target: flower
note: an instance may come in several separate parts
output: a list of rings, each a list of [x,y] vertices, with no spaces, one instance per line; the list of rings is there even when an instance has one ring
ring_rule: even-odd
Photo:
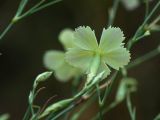
[[[44,56],[44,64],[46,68],[54,71],[55,75],[55,77],[59,80],[63,82],[65,82],[72,78],[73,77],[75,77],[79,75],[80,74],[80,70],[79,69],[74,67],[67,63],[65,59],[64,60],[65,56],[65,52],[57,50],[50,50],[46,52]],[[73,47],[73,30],[69,29],[65,29],[62,31],[61,32],[59,36],[59,39],[65,49],[65,51],[69,48]]]
[[[109,27],[108,29],[103,29],[103,31],[100,39],[100,43],[98,44],[94,31],[89,27],[80,26],[75,30],[74,37],[74,47],[67,50],[66,57],[65,57],[67,62],[74,66],[79,68],[88,73],[92,73],[94,75],[99,73],[103,71],[105,71],[103,78],[106,78],[110,73],[110,69],[108,66],[112,67],[114,69],[118,70],[125,65],[127,65],[130,60],[130,55],[129,51],[125,48],[124,47],[124,43],[122,43],[124,39],[124,37],[123,33],[120,28]]]
[[[129,10],[133,10],[137,8],[138,6],[139,8],[140,2],[139,0],[121,0],[121,1],[126,9]]]
[[[145,1],[137,0],[121,0],[122,3],[126,9],[131,11],[134,10],[140,6],[143,1],[145,4],[148,4],[145,2],[151,2],[154,0],[143,0]]]

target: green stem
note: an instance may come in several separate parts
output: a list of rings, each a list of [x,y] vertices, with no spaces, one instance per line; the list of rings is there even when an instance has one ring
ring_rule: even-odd
[[[21,0],[20,4],[19,5],[18,9],[15,16],[18,17],[23,11],[28,1],[29,0]]]
[[[110,93],[113,86],[113,84],[115,81],[116,75],[117,77],[118,72],[116,71],[112,76],[110,80],[111,82],[110,86],[107,86],[105,90],[104,95],[101,101],[101,108],[103,108],[105,104],[105,102],[109,94]],[[101,113],[102,117],[105,113],[111,109],[116,106],[115,102],[114,104],[111,104],[107,109],[103,110],[101,110]],[[93,120],[97,120],[99,115],[101,115],[100,114],[96,115],[93,119]]]
[[[22,0],[15,15],[15,16],[9,24],[5,29],[0,35],[0,41],[2,39],[11,28],[14,24],[23,18],[24,18],[30,15],[43,9],[52,5],[61,1],[63,0],[56,0],[45,4],[41,6],[40,5],[46,0],[42,0],[37,4],[25,13],[23,15],[22,13],[28,1],[29,0]]]
[[[26,12],[24,13],[20,16],[18,17],[21,19],[28,16],[31,12],[32,14],[32,11],[38,7],[46,1],[44,0],[42,0],[34,6]]]
[[[20,4],[19,5],[18,9],[15,16],[5,29],[0,35],[0,41],[2,39],[11,28],[11,27],[19,20],[15,18],[19,18],[18,17],[22,12],[26,5],[28,1],[29,0],[21,0]]]
[[[101,97],[101,94],[100,89],[98,84],[97,83],[96,88],[97,93],[98,97],[99,109],[99,120],[103,120],[102,110],[103,108]]]
[[[54,117],[49,120],[56,120],[57,119],[64,114],[68,112],[75,107],[75,104],[71,104],[71,105],[62,111]]]
[[[149,11],[149,0],[145,0],[145,20],[147,18]]]
[[[82,96],[87,93],[88,93],[88,91],[92,90],[92,87],[93,89],[98,82],[99,82],[102,77],[104,73],[101,73],[99,74],[95,77],[94,77],[92,81],[95,82],[90,84],[89,85],[84,87],[79,93],[72,98],[74,102],[70,104],[70,105],[66,107],[66,109],[62,111],[55,116],[53,114],[53,118],[52,119],[54,120],[56,116],[56,118],[58,118],[69,111],[70,110],[78,105],[83,102]],[[77,102],[76,102],[79,98],[80,100]]]
[[[129,113],[131,120],[136,120],[136,113],[135,108],[133,109],[130,96],[130,93],[127,94],[127,98],[126,102]]]
[[[29,107],[28,107],[23,118],[23,120],[28,120],[29,119],[30,109]]]
[[[135,41],[137,41],[143,38],[146,37],[146,35],[144,34],[136,38],[136,40]],[[148,35],[147,36],[148,36]]]
[[[111,80],[111,82],[110,86],[106,87],[104,94],[104,96],[102,100],[102,105],[104,106],[106,100],[109,94],[110,93],[113,86],[113,84],[115,81],[116,75],[117,77],[118,72],[116,71],[112,76],[110,80]]]
[[[53,1],[52,1],[41,6],[37,8],[32,11],[31,11],[30,15],[31,14],[35,13],[45,8],[57,3],[63,0],[55,0]]]
[[[32,117],[34,115],[34,111],[31,103],[29,106],[31,111]]]
[[[97,97],[97,95],[94,95],[93,97],[86,102],[78,112],[74,113],[72,117],[71,116],[70,120],[78,120],[80,116],[84,113],[85,110],[89,108],[92,103],[93,105],[93,101],[94,103]]]
[[[11,21],[13,22],[10,22],[9,24],[5,29],[0,35],[0,41],[2,39],[11,28],[14,24],[16,22]]]
[[[129,69],[139,65],[140,64],[146,61],[151,59],[156,56],[160,54],[160,52],[159,48],[157,48],[148,53],[143,56],[140,57],[132,61],[126,68]]]
[[[153,26],[157,24],[158,21],[159,23],[160,19],[160,15],[158,15],[158,16],[148,27],[149,30],[152,29]]]
[[[35,114],[33,106],[33,102],[35,99],[38,93],[39,92],[35,92],[36,90],[37,84],[33,84],[33,88],[32,91],[31,91],[29,96],[30,96],[28,99],[28,101],[29,105],[25,114],[23,118],[23,120],[28,120],[29,118],[30,112],[32,116],[31,119]],[[35,117],[37,117],[36,115]],[[30,99],[30,97],[31,97],[31,98]],[[38,112],[39,114],[39,111]]]
[[[147,23],[153,15],[160,5],[160,0],[158,2],[154,7],[150,13],[147,17],[142,24],[137,30],[135,34],[132,39],[129,40],[127,44],[127,48],[130,50],[134,43],[137,42],[137,40],[136,42],[137,37],[142,36],[140,35],[144,34],[144,28]]]
[[[72,95],[74,96],[78,91],[78,86],[80,82],[80,78],[82,78],[80,76],[76,76],[72,82]],[[64,120],[68,120],[69,115],[69,111],[68,113],[66,113],[65,117],[64,115]]]
[[[160,5],[160,0],[158,2],[154,7],[150,13],[142,24],[141,26],[144,27],[153,15]]]
[[[114,2],[113,6],[114,7],[110,9],[109,12],[109,17],[108,26],[112,26],[114,22],[117,11],[119,4],[120,0],[114,0],[113,4]]]
[[[103,115],[110,111],[110,110],[114,108],[119,104],[116,102],[111,103],[108,107],[107,106],[104,110],[103,108],[102,115]],[[97,115],[95,116],[90,120],[98,120],[99,116],[99,114],[95,114]]]

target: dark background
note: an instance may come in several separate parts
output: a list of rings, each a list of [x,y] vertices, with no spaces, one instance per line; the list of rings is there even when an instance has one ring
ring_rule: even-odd
[[[0,56],[0,114],[8,112],[11,116],[11,120],[20,120],[24,113],[27,106],[27,100],[29,92],[32,86],[33,81],[36,75],[46,70],[43,65],[42,59],[44,52],[50,49],[63,49],[61,45],[58,41],[58,33],[64,28],[68,27],[73,29],[81,25],[87,25],[92,27],[90,28],[95,29],[98,38],[99,38],[103,27],[107,26],[107,10],[112,4],[111,0],[106,1],[104,0],[64,0],[64,1],[39,12],[27,18],[22,20],[15,25],[13,27],[0,42],[0,52],[4,54]],[[160,57],[158,56],[149,61],[144,63],[133,69],[129,71],[129,75],[136,78],[138,81],[138,92],[133,95],[134,99],[133,100],[137,108],[137,120],[152,120],[160,111]],[[127,11],[120,3],[120,7],[116,16],[116,20],[114,26],[120,27],[124,32],[127,38],[131,37],[135,32],[138,26],[142,23],[144,16],[144,10],[145,6],[143,4],[134,11]],[[48,88],[41,92],[38,98],[37,103],[42,105],[50,96],[57,95],[56,100],[63,98],[69,97],[71,89],[70,88],[70,83],[61,83],[55,80],[54,76],[53,75],[47,83],[42,84]],[[0,31],[2,32],[8,24],[15,13],[19,4],[20,0],[0,0]],[[160,33],[153,33],[153,35],[144,39],[135,45],[131,52],[132,56],[132,59],[136,58],[150,51],[156,47],[159,43],[160,37]],[[115,109],[105,115],[110,120],[129,120],[129,116],[124,102]],[[84,119],[88,119],[89,114],[95,111],[94,110],[90,110],[83,115]],[[150,4],[153,8],[156,2],[156,0]],[[32,7],[32,0],[26,8]]]

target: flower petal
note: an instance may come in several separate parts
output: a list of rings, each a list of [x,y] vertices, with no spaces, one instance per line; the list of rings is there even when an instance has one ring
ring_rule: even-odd
[[[106,65],[104,61],[101,61],[97,74],[101,73],[101,72],[105,71],[103,75],[103,79],[107,77],[110,73],[111,72],[107,65]]]
[[[62,64],[58,69],[57,68],[55,72],[55,76],[59,81],[63,82],[66,82],[71,79],[71,78],[80,74],[80,73],[79,69],[78,69],[74,67],[73,67],[67,63]]]
[[[59,35],[59,39],[60,41],[63,45],[65,49],[72,48],[73,46],[74,32],[73,30],[69,29],[65,29],[61,31]]]
[[[137,8],[140,4],[140,1],[138,0],[121,0],[121,1],[128,11],[129,10],[133,10]]]
[[[48,51],[47,51],[44,56],[43,60],[45,67],[51,70],[55,70],[60,66],[63,64],[64,64],[64,53],[60,51],[52,50]]]
[[[124,35],[120,28],[109,27],[108,29],[103,29],[102,35],[100,40],[100,44],[99,46],[102,51],[106,51],[107,52],[109,50],[114,49],[123,45],[122,41],[124,40]]]
[[[74,42],[76,46],[82,49],[89,50],[94,50],[98,48],[98,45],[95,34],[93,30],[91,30],[91,28],[87,26],[88,27],[81,26],[79,27],[75,30],[75,35],[74,33],[75,38]]]
[[[127,48],[120,47],[118,48],[113,50],[105,53],[103,58],[106,63],[113,68],[117,70],[119,70],[119,68],[125,66],[123,65],[127,65],[130,60],[130,54],[128,50],[125,49]]]
[[[70,48],[66,54],[66,61],[72,65],[81,69],[86,72],[88,72],[90,65],[91,61],[92,63],[93,55],[94,53],[92,51],[84,50],[76,48]]]

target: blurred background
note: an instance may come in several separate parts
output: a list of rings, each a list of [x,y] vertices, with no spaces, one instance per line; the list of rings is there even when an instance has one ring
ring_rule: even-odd
[[[32,87],[33,79],[40,73],[46,71],[44,67],[42,58],[45,51],[53,49],[63,50],[62,46],[58,40],[58,35],[61,30],[65,28],[75,28],[81,25],[87,25],[94,29],[98,38],[99,38],[103,28],[107,26],[108,14],[107,10],[112,4],[113,0],[64,0],[64,1],[54,5],[39,12],[22,20],[13,26],[13,27],[0,42],[0,53],[4,53],[0,57],[0,114],[5,113],[9,113],[12,120],[21,120],[27,107],[27,101],[29,92]],[[137,120],[152,120],[160,111],[160,57],[158,56],[148,61],[129,71],[129,76],[138,79],[138,91],[132,97],[133,102],[136,106],[137,116]],[[133,36],[138,26],[142,23],[144,16],[145,5],[141,4],[138,8],[132,11],[127,11],[121,3],[113,26],[119,27],[123,30],[127,39]],[[66,98],[71,96],[71,83],[61,83],[56,80],[53,75],[48,82],[44,83],[42,86],[48,87],[42,91],[37,99],[36,103],[40,105],[44,103],[48,98],[56,94],[55,101],[62,98]],[[156,48],[159,43],[160,37],[160,33],[153,33],[152,35],[142,40],[135,45],[131,51],[132,59],[134,59]],[[16,11],[20,0],[0,0],[0,32],[2,32],[8,24]],[[111,120],[129,120],[129,115],[124,102],[115,109],[106,114],[106,119]],[[82,119],[89,119],[90,114],[94,113],[94,109],[88,111],[84,114]],[[152,8],[158,0],[156,0],[150,3]],[[31,0],[27,7],[28,8],[34,4]],[[114,97],[114,93],[110,97]]]

